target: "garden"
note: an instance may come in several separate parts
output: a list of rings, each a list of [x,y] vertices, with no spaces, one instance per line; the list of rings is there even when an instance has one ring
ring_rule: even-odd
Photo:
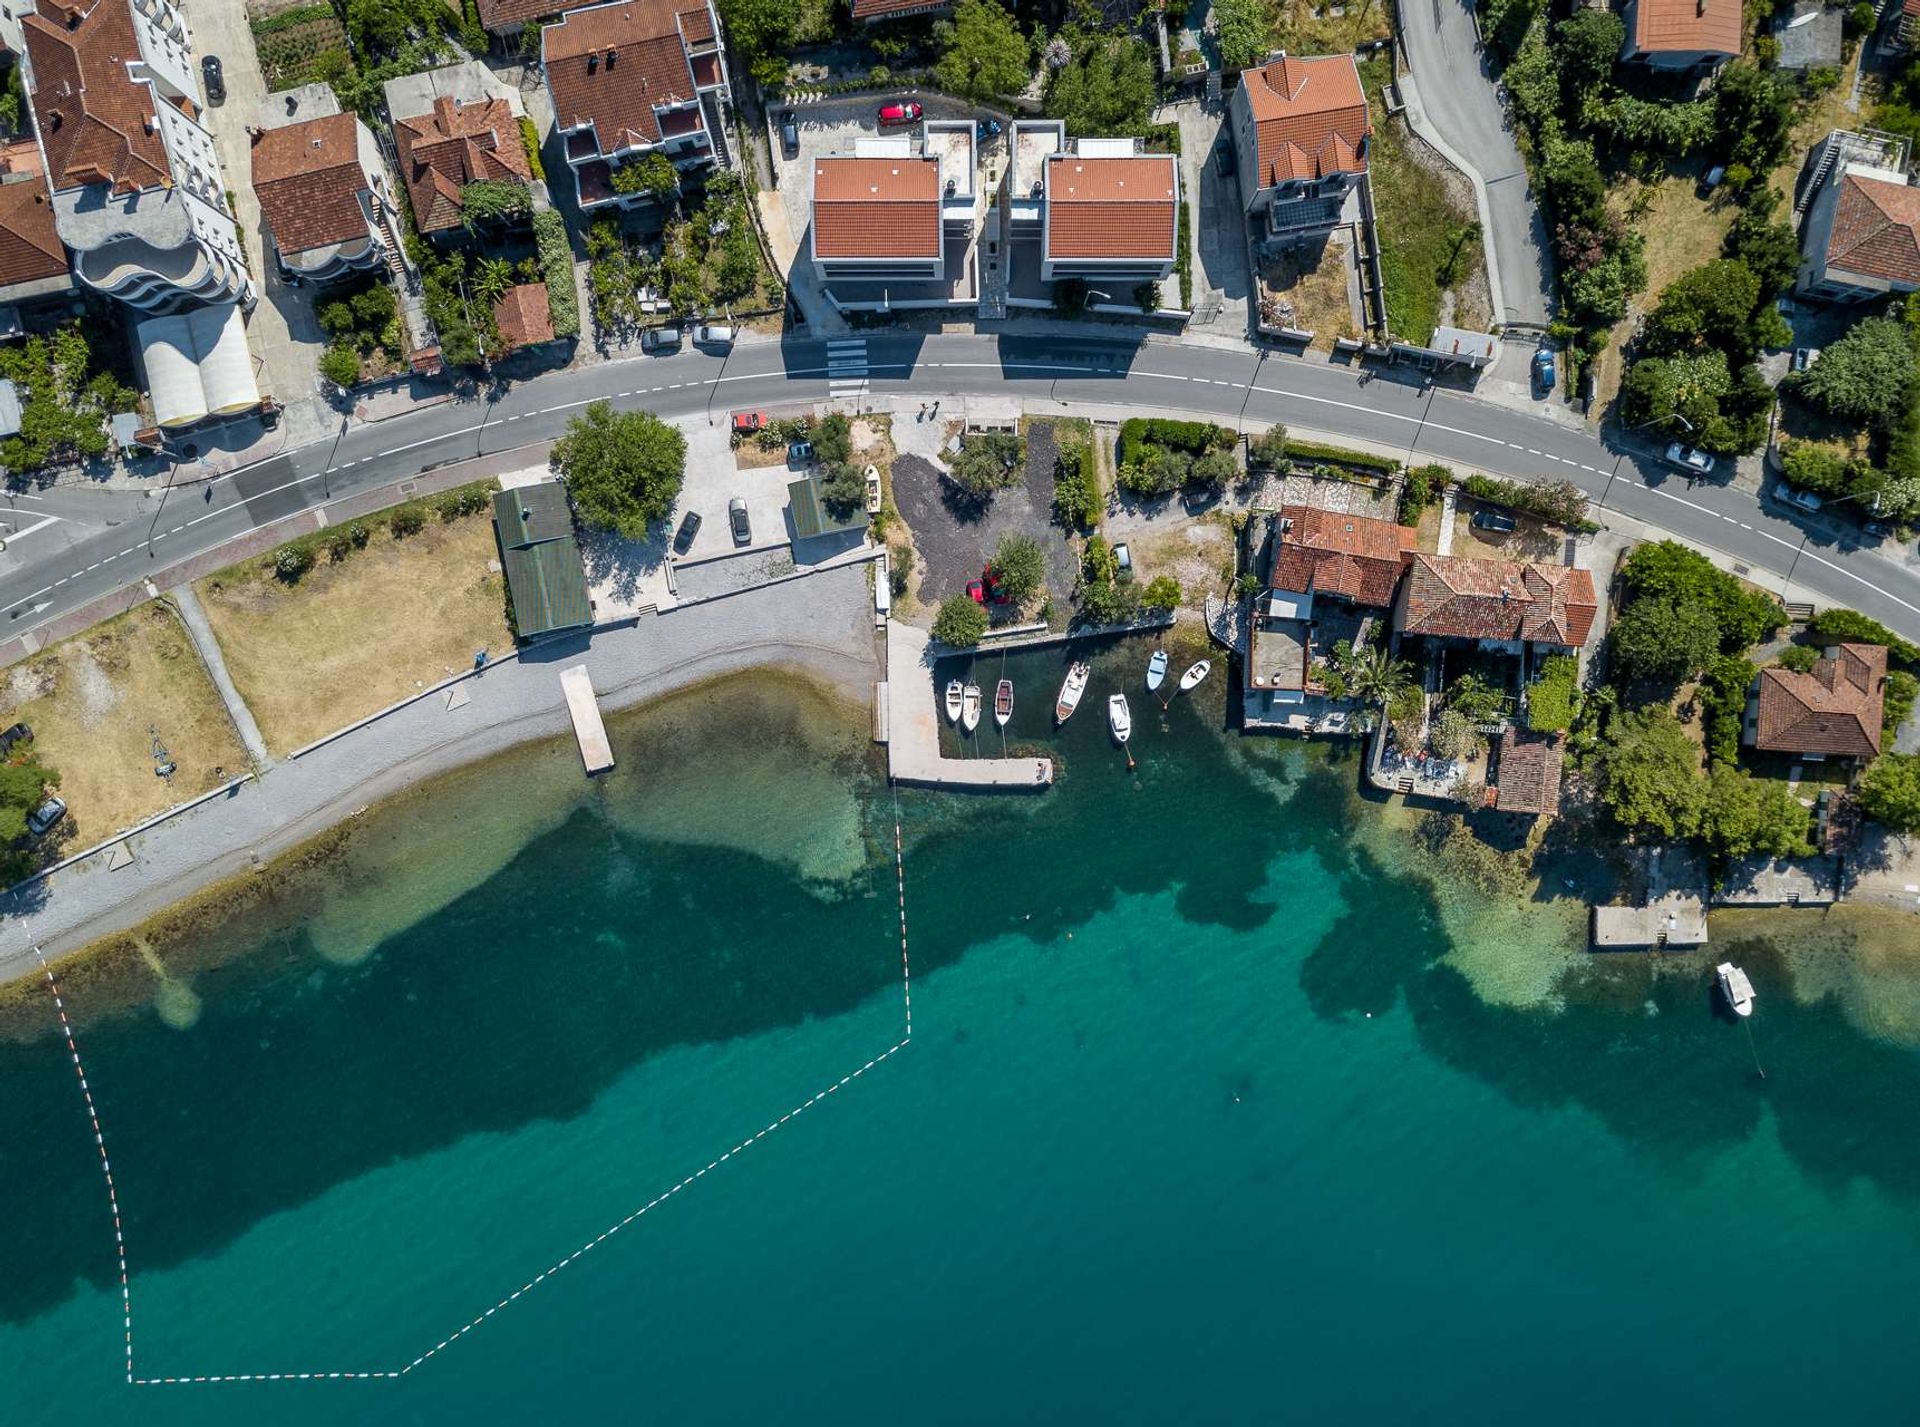
[[[763,258],[745,193],[736,174],[716,173],[683,215],[676,210],[657,237],[640,236],[615,216],[598,217],[587,232],[588,290],[594,324],[603,342],[621,342],[654,323],[725,311],[742,314],[777,311],[784,300],[784,287]]]
[[[104,458],[111,448],[107,421],[112,414],[138,410],[138,393],[98,364],[80,326],[71,324],[0,348],[0,377],[13,381],[22,407],[20,432],[0,441],[0,467],[13,474],[33,472],[52,465]],[[110,344],[120,341],[117,328],[108,334]]]

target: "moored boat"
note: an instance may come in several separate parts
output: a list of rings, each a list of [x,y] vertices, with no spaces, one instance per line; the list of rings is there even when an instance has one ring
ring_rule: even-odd
[[[1003,678],[998,682],[994,704],[994,717],[997,725],[1004,730],[1010,720],[1013,709],[1013,682],[1009,679]]]
[[[1146,675],[1146,687],[1150,692],[1157,691],[1163,682],[1169,666],[1169,657],[1165,649],[1156,649],[1149,658]]]
[[[963,687],[960,680],[954,679],[948,682],[945,690],[944,701],[945,713],[950,723],[956,723],[961,719],[963,700]]]
[[[1109,697],[1109,720],[1111,732],[1118,743],[1124,745],[1130,737],[1131,727],[1130,709],[1125,694],[1117,693]]]
[[[1075,662],[1070,667],[1064,679],[1056,702],[1055,721],[1062,724],[1070,718],[1077,706],[1090,678],[1090,666],[1083,662]]]
[[[1745,971],[1729,961],[1716,966],[1716,974],[1719,988],[1729,1007],[1740,1017],[1749,1017],[1752,1013],[1755,998],[1752,985]]]
[[[970,682],[965,687],[963,695],[962,727],[969,735],[976,730],[980,722],[982,703],[982,691],[978,685]]]
[[[1179,691],[1183,693],[1191,691],[1205,679],[1210,671],[1210,660],[1201,659],[1189,667],[1182,675],[1179,682]]]

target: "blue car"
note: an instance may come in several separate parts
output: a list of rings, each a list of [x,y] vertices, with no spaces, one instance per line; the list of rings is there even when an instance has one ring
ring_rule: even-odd
[[[1557,381],[1557,372],[1554,354],[1550,349],[1542,348],[1537,350],[1532,361],[1533,373],[1536,382],[1543,391],[1553,391]]]

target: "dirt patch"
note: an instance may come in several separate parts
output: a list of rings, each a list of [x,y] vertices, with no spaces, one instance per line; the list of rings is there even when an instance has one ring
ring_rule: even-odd
[[[505,618],[504,587],[489,516],[479,513],[444,524],[436,518],[422,531],[401,541],[380,530],[367,547],[334,564],[324,559],[295,586],[276,580],[261,560],[204,578],[195,586],[220,643],[230,672],[274,753],[288,752],[471,665],[475,650],[506,651],[513,643]]]
[[[1344,229],[1332,234],[1324,244],[1282,250],[1263,259],[1260,269],[1262,316],[1269,325],[1293,327],[1315,333],[1309,349],[1330,353],[1337,338],[1361,336],[1362,325],[1354,308],[1349,278],[1351,247],[1350,233]]]
[[[1473,526],[1470,517],[1483,505],[1471,498],[1461,498],[1456,515],[1452,552],[1460,556],[1560,563],[1565,551],[1565,534],[1560,528],[1516,512],[1504,511],[1515,520],[1516,528],[1508,532],[1492,531]]]
[[[1617,393],[1626,368],[1622,350],[1638,326],[1641,315],[1653,309],[1664,289],[1683,273],[1721,256],[1724,241],[1738,210],[1721,189],[1703,198],[1698,191],[1698,174],[1670,177],[1650,186],[1627,181],[1614,194],[1613,210],[1645,236],[1646,287],[1630,302],[1626,316],[1614,328],[1596,366],[1596,407],[1605,407]]]
[[[784,445],[769,448],[763,447],[750,439],[733,448],[734,461],[737,469],[755,469],[786,465],[787,461],[787,451]]]
[[[1134,563],[1136,584],[1164,575],[1172,575],[1181,585],[1183,607],[1199,610],[1207,593],[1224,594],[1233,579],[1234,535],[1225,517],[1216,515],[1170,528],[1147,530],[1129,535],[1128,542]]]
[[[43,763],[61,773],[61,795],[71,810],[65,841],[71,847],[98,840],[217,785],[246,768],[246,757],[222,704],[184,628],[170,608],[157,600],[48,649],[27,666],[10,672],[0,704],[0,722],[26,721],[34,730],[34,749]],[[170,779],[155,772],[158,760],[174,764]],[[156,739],[167,759],[155,760]]]

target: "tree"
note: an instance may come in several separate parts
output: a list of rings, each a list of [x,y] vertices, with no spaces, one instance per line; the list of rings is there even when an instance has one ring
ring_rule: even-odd
[[[962,436],[962,450],[951,458],[950,467],[953,477],[974,496],[989,497],[995,490],[1015,484],[1019,479],[1021,450],[1019,437],[1011,433],[991,432]]]
[[[791,44],[798,7],[785,0],[719,0],[718,8],[728,36],[757,81],[764,85],[777,84],[786,73],[785,54]]]
[[[1662,599],[1636,598],[1614,623],[1610,638],[1614,669],[1624,678],[1675,684],[1699,673],[1720,651],[1720,629],[1710,609],[1703,605]]]
[[[1814,851],[1808,837],[1812,812],[1800,803],[1789,783],[1776,779],[1757,779],[1747,772],[1726,764],[1715,764],[1710,773],[1701,814],[1700,834],[1715,855],[1731,858],[1758,852],[1778,857],[1809,856]]]
[[[1885,317],[1868,317],[1855,324],[1839,339],[1824,349],[1812,367],[1795,382],[1795,394],[1820,410],[1839,419],[1861,422],[1877,421],[1892,414],[1905,403],[1916,370],[1912,344],[1901,322]]]
[[[1609,77],[1624,45],[1625,27],[1621,17],[1605,10],[1582,9],[1556,26],[1555,31],[1559,73],[1564,86],[1575,95],[1582,95],[1598,86]]]
[[[1240,473],[1238,465],[1230,451],[1220,450],[1211,450],[1201,454],[1192,461],[1187,477],[1189,484],[1212,489],[1222,488],[1239,477]]]
[[[1122,464],[1116,475],[1117,485],[1133,494],[1149,498],[1167,495],[1188,480],[1194,463],[1193,458],[1186,452],[1155,444],[1147,444],[1137,458]]]
[[[1858,787],[1859,804],[1867,814],[1896,832],[1911,834],[1920,831],[1920,754],[1884,753],[1874,760],[1862,775]]]
[[[343,391],[355,385],[359,380],[361,365],[359,355],[351,343],[337,339],[322,355],[319,364],[320,375]]]
[[[1774,167],[1785,154],[1794,118],[1794,92],[1791,82],[1782,75],[1751,63],[1735,62],[1722,70],[1714,93],[1719,136],[1729,168],[1738,164],[1753,174],[1762,174]]]
[[[1680,604],[1700,603],[1711,610],[1720,630],[1722,651],[1738,654],[1784,625],[1786,613],[1777,600],[1764,592],[1746,587],[1735,577],[1715,567],[1704,555],[1675,541],[1662,540],[1637,547],[1623,564],[1622,575],[1627,588],[1635,597],[1664,598]]]
[[[57,772],[40,764],[36,758],[29,757],[23,761],[0,764],[0,849],[8,848],[27,836],[26,816],[45,798],[48,787],[58,786],[60,778]],[[10,876],[16,869],[12,859],[0,852],[0,863]]]
[[[989,620],[985,609],[968,595],[959,593],[944,600],[939,607],[932,629],[934,638],[949,647],[963,648],[976,646],[987,631]]]
[[[645,539],[651,526],[667,516],[679,495],[683,479],[686,443],[681,433],[648,411],[616,411],[608,401],[595,401],[573,417],[551,450],[550,466],[565,483],[580,518],[589,526],[611,529],[631,539]]]
[[[1056,70],[1048,89],[1045,108],[1048,115],[1065,121],[1068,133],[1077,135],[1100,136],[1136,134],[1146,127],[1157,96],[1153,60],[1145,43],[1131,35],[1076,35],[1072,62]]]
[[[823,465],[820,486],[821,501],[831,516],[838,520],[847,520],[864,507],[866,496],[866,482],[862,470],[846,462],[834,462]]]
[[[1012,14],[994,0],[960,0],[951,23],[951,39],[935,67],[936,79],[942,88],[977,101],[995,96],[1019,94],[1030,78],[1029,47]]]
[[[1471,758],[1480,747],[1481,738],[1472,720],[1458,708],[1449,706],[1442,709],[1432,718],[1428,732],[1428,741],[1434,752],[1443,758],[1451,760]]]
[[[1676,717],[1665,706],[1617,715],[1605,734],[1599,752],[1603,799],[1614,819],[1630,832],[1672,837],[1692,836],[1699,828],[1705,797],[1706,782],[1700,776],[1700,756]]]
[[[1257,468],[1273,471],[1285,469],[1287,454],[1287,431],[1283,425],[1276,423],[1249,441],[1249,463]]]
[[[1857,642],[1883,645],[1889,649],[1891,657],[1903,663],[1920,665],[1920,646],[1901,638],[1884,625],[1854,610],[1836,606],[1820,612],[1809,622],[1808,631],[1816,639],[1825,644],[1844,642]]]
[[[1764,295],[1773,296],[1786,290],[1796,278],[1801,258],[1798,239],[1792,226],[1773,217],[1780,201],[1774,189],[1763,186],[1752,191],[1730,229],[1725,242],[1726,256],[1743,261],[1754,275]]]
[[[990,565],[999,588],[1017,606],[1023,603],[1040,589],[1046,574],[1046,559],[1040,543],[1030,536],[1018,533],[1009,533],[1002,536],[995,549]]]
[[[1084,446],[1063,448],[1056,462],[1053,508],[1055,521],[1070,529],[1086,528],[1094,523],[1099,513],[1100,499],[1096,480],[1091,469],[1091,450]]]
[[[1387,707],[1415,688],[1411,666],[1404,661],[1396,661],[1383,646],[1364,645],[1352,651],[1337,664],[1352,695],[1364,703]]]
[[[1142,603],[1145,608],[1160,612],[1168,612],[1178,607],[1182,596],[1181,584],[1174,576],[1160,575],[1149,581],[1143,590]]]
[[[1720,258],[1683,273],[1666,288],[1646,322],[1646,339],[1649,349],[1659,354],[1686,352],[1705,344],[1740,356],[1749,352],[1753,316],[1761,300],[1759,282],[1751,270],[1738,258]]]
[[[615,169],[612,176],[612,190],[621,195],[645,194],[660,202],[667,202],[677,195],[679,188],[679,175],[672,162],[658,149],[649,151],[637,159],[627,161]]]
[[[1264,58],[1270,50],[1272,35],[1272,18],[1263,0],[1215,0],[1211,11],[1217,24],[1217,40],[1222,63],[1229,68],[1241,68],[1255,64]]]
[[[1470,672],[1459,677],[1444,693],[1444,704],[1472,724],[1487,723],[1499,718],[1504,711],[1506,703],[1505,695],[1480,675]]]
[[[826,415],[810,430],[809,437],[814,445],[816,458],[825,463],[846,463],[852,460],[851,423],[846,414],[835,412]]]

